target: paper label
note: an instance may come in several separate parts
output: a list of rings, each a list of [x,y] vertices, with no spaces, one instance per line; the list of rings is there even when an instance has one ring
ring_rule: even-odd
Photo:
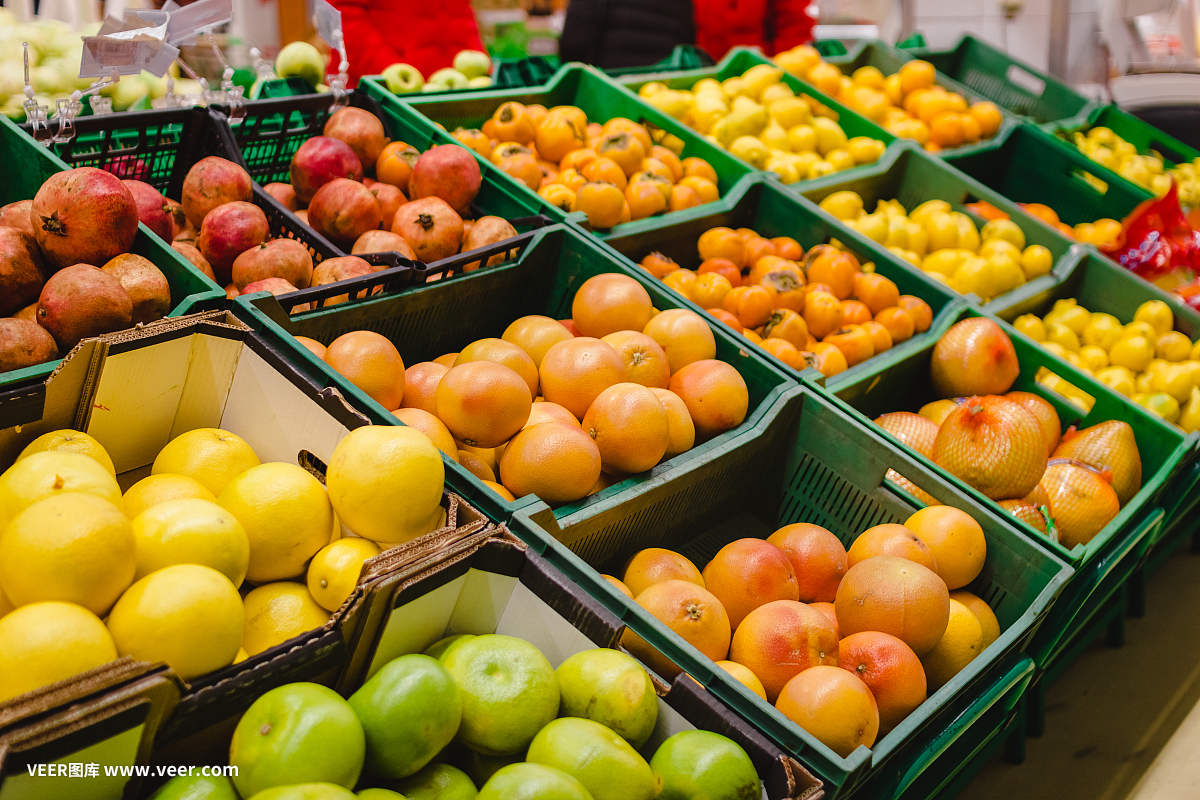
[[[233,13],[233,0],[200,0],[185,7],[171,10],[167,39],[167,43],[176,46],[194,41],[197,34],[205,32],[231,21]]]
[[[342,23],[340,11],[335,8],[326,0],[314,0],[314,20],[319,35],[330,47],[340,50],[343,46]]]
[[[162,76],[178,55],[178,49],[165,43],[171,14],[164,12],[145,9],[127,11],[123,20],[107,17],[97,35],[82,37],[84,45],[79,76],[83,78],[105,77],[115,69],[120,75],[135,75],[145,70],[157,76]]]

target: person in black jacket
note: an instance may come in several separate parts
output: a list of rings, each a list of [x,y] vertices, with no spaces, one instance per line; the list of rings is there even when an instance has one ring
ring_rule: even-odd
[[[564,28],[559,42],[559,54],[562,62],[581,61],[605,69],[650,65],[668,57],[676,45],[695,44],[696,36],[692,0],[571,0],[568,6]]]

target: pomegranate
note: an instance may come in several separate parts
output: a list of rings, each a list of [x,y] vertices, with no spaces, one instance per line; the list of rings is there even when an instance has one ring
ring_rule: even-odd
[[[172,243],[172,248],[190,262],[193,266],[215,282],[216,278],[211,266],[207,260],[199,250],[192,244],[188,242],[178,241]]]
[[[336,258],[326,259],[314,269],[312,282],[311,286],[321,286],[371,274],[380,270],[363,259],[356,256],[345,256]],[[343,294],[324,300],[326,306],[347,302],[349,298],[348,294]],[[381,290],[378,286],[372,293],[377,294]],[[364,295],[361,292],[356,294],[356,300]]]
[[[293,156],[289,171],[291,184],[300,202],[309,203],[318,190],[327,183],[339,177],[361,182],[363,177],[362,165],[351,147],[341,140],[326,136],[318,136],[305,141]]]
[[[308,217],[308,213],[306,209],[302,209],[295,212],[294,213],[298,220],[299,220],[306,226],[311,227]]]
[[[165,317],[171,310],[171,296],[169,284],[165,276],[154,263],[143,257],[135,254],[123,254],[113,259],[102,267],[102,271],[117,278],[131,299],[132,305],[132,319],[134,324],[151,322]]]
[[[430,197],[438,197],[444,200],[461,216],[466,215],[481,186],[482,177],[478,161],[470,150],[455,144],[444,144],[430,148],[417,159],[409,183],[410,197],[414,200]]]
[[[1048,457],[1053,453],[1058,444],[1061,434],[1061,422],[1053,405],[1043,398],[1035,394],[1021,391],[1014,391],[1003,395],[1008,399],[1021,405],[1037,419],[1047,445],[1047,453]]]
[[[34,236],[34,228],[31,219],[32,200],[23,200],[0,206],[0,227],[10,227],[19,229],[31,236]]]
[[[450,257],[458,252],[462,239],[462,219],[442,198],[428,197],[406,203],[397,210],[391,230],[405,238],[410,244],[420,260],[429,263]]]
[[[182,193],[182,208],[188,220],[198,229],[206,216],[214,209],[224,204],[238,201],[249,202],[253,195],[253,183],[249,174],[237,164],[216,156],[210,156],[199,161],[190,169],[184,181]]]
[[[58,358],[59,350],[51,334],[34,321],[15,318],[0,318],[0,372],[25,368]]]
[[[241,293],[247,295],[262,291],[266,291],[276,296],[283,295],[297,291],[297,287],[285,280],[277,277],[268,277],[247,285]],[[310,310],[312,304],[302,304],[291,308],[289,313],[297,313]]]
[[[511,238],[517,235],[517,231],[507,220],[493,216],[484,216],[473,222],[469,231],[465,232],[462,248],[463,252],[487,247]],[[516,258],[518,250],[512,250],[507,253],[500,253],[492,256],[488,259],[487,266],[494,266]],[[464,271],[472,271],[479,268],[480,262],[476,261],[464,266]]]
[[[287,209],[293,212],[299,211],[302,206],[294,190],[290,184],[278,182],[272,182],[263,187],[264,191],[270,195]]]
[[[151,170],[145,162],[136,156],[126,155],[114,158],[102,168],[123,180],[126,179],[143,180],[150,177]]]
[[[349,145],[359,159],[364,171],[373,171],[377,160],[388,140],[381,121],[371,113],[362,109],[351,107],[344,107],[330,116],[324,127],[323,135],[340,140]]]
[[[29,320],[30,321],[37,322],[37,301],[19,310],[12,315],[13,318]]]
[[[934,389],[939,398],[992,394],[998,395],[1008,391],[1019,374],[1019,365],[1015,350],[1009,337],[994,321],[983,317],[965,319],[955,324],[939,339],[932,352],[931,373]]]
[[[1111,484],[1122,507],[1137,494],[1142,484],[1142,466],[1139,452],[1133,429],[1126,422],[1111,420],[1080,430],[1071,427],[1062,437],[1062,441],[1053,452],[1053,458],[1069,458],[1102,470],[1110,470],[1112,474]]]
[[[171,222],[171,242],[183,239],[195,239],[198,234],[196,227],[192,225],[184,213],[181,202],[169,198],[165,198],[164,210]]]
[[[381,211],[381,221],[379,227],[384,230],[390,230],[396,212],[407,200],[404,194],[396,187],[384,183],[374,182],[369,188],[370,192],[375,196]]]
[[[240,290],[253,283],[268,278],[281,278],[299,289],[308,288],[314,271],[312,257],[305,245],[293,239],[280,238],[262,243],[243,252],[235,260],[232,266],[232,283]]]
[[[1048,530],[1045,516],[1038,507],[1024,500],[1004,500],[997,503],[1012,516],[1027,523],[1043,534],[1047,534]]]
[[[43,288],[38,303],[37,322],[54,337],[61,353],[69,352],[82,339],[128,328],[133,324],[133,306],[131,298],[117,277],[88,264],[77,264],[61,270],[51,276]]]
[[[234,284],[230,283],[229,285],[225,287],[227,299],[235,299],[241,294],[237,288]]]
[[[933,458],[936,463],[988,497],[997,500],[1022,498],[1034,489],[1046,468],[1045,442],[1037,419],[1022,406],[999,396],[972,396],[947,416],[940,427],[934,445]]]
[[[917,414],[909,412],[892,412],[881,415],[873,422],[904,444],[929,458],[933,457],[934,443],[938,433],[939,426],[930,420]]]
[[[359,182],[344,178],[337,178],[323,185],[312,198],[308,210],[309,223],[313,229],[340,247],[350,247],[362,234],[379,228],[381,217],[380,206],[374,194]]]
[[[167,241],[172,241],[174,231],[172,221],[168,211],[170,207],[167,201],[153,186],[138,180],[127,179],[122,181],[131,193],[137,205],[139,221],[159,237]]]
[[[36,240],[51,268],[57,269],[77,263],[102,264],[131,248],[138,232],[138,209],[133,196],[120,179],[101,169],[82,167],[52,175],[37,192],[31,208],[31,219]]]
[[[230,281],[232,263],[241,253],[265,241],[269,235],[268,223],[262,209],[250,203],[240,201],[223,204],[206,216],[202,225],[199,240],[199,250],[209,262],[220,284]]]
[[[0,227],[0,317],[7,316],[36,300],[45,281],[45,266],[33,236],[16,228]]]
[[[409,243],[401,235],[382,230],[373,230],[365,233],[356,240],[351,252],[355,255],[366,253],[377,253],[394,251],[409,259],[416,260],[416,255]]]
[[[1120,511],[1120,503],[1111,483],[1113,477],[1111,471],[1102,471],[1076,460],[1056,457],[1050,460],[1038,487],[1046,497],[1061,544],[1068,549],[1089,543]]]

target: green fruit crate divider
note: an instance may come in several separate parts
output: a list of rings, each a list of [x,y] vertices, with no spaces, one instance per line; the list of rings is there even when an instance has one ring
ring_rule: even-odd
[[[1023,651],[1074,570],[1033,537],[1023,536],[998,509],[981,506],[965,491],[871,425],[843,412],[838,402],[813,386],[791,390],[799,396],[798,410],[770,440],[770,450],[757,453],[752,461],[726,464],[722,472],[728,484],[698,483],[682,478],[665,485],[673,494],[669,518],[623,526],[567,544],[552,537],[553,515],[542,502],[518,511],[512,528],[521,536],[527,530],[548,558],[636,631],[769,737],[794,754],[827,784],[827,797],[840,797],[854,790],[870,797],[898,796],[906,781],[921,773],[944,746],[965,733],[980,716],[1029,672],[1024,666],[1016,679],[997,666],[1003,657]],[[848,546],[864,529],[887,522],[904,522],[921,504],[886,481],[887,469],[894,469],[945,503],[967,511],[982,525],[989,544],[983,573],[968,587],[991,605],[1003,627],[1002,638],[874,747],[840,758],[756,696],[605,581],[596,570],[619,575],[624,559],[646,546],[676,549],[701,568],[727,543],[746,537],[764,538],[783,525],[807,521],[828,528]]]

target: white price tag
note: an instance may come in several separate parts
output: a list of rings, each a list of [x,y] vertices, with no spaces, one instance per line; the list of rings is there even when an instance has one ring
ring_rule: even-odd
[[[314,15],[316,27],[319,35],[330,47],[339,50],[343,48],[342,24],[340,11],[332,6],[327,0],[314,0]]]
[[[194,43],[197,34],[208,31],[231,20],[233,13],[233,0],[200,0],[182,8],[177,7],[171,11],[166,43],[177,46]]]
[[[165,43],[170,15],[160,11],[138,10],[127,12],[124,21],[109,16],[95,36],[82,37],[84,45],[79,76],[83,78],[96,78],[110,75],[114,69],[121,75],[135,75],[144,70],[161,77],[178,54],[178,49]]]

